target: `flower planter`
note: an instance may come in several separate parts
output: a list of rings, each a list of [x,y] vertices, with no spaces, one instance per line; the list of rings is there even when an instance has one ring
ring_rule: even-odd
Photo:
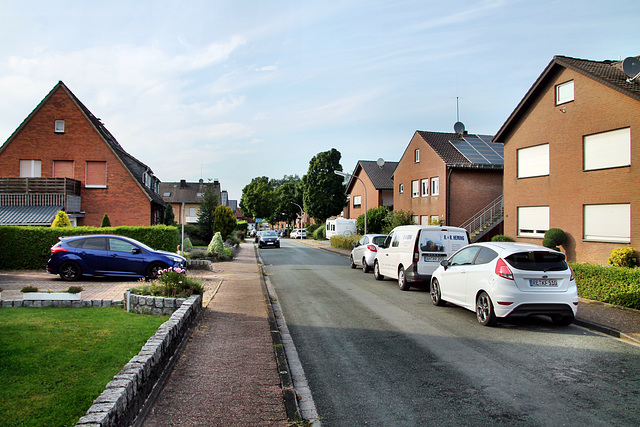
[[[23,300],[81,300],[81,293],[55,292],[23,292]]]

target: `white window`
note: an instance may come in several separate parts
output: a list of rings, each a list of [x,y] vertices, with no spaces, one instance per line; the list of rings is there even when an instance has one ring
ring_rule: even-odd
[[[20,160],[20,177],[41,177],[41,160]]]
[[[429,195],[429,179],[422,179],[421,182],[421,193],[422,197],[425,197]]]
[[[419,197],[420,194],[419,189],[419,181],[417,180],[413,181],[412,182],[412,198],[416,198]]]
[[[361,196],[354,196],[353,198],[353,202],[354,208],[357,208],[361,207]]]
[[[630,128],[625,128],[616,130],[590,135],[584,137],[584,170],[593,170],[627,166],[631,165],[631,141]]]
[[[399,193],[402,194],[403,194],[404,190],[404,188],[403,184],[399,184]]]
[[[189,212],[188,216],[191,217],[195,217],[197,216],[196,212],[196,208],[194,207],[189,207]]]
[[[440,217],[437,215],[433,215],[430,217],[430,221],[429,224],[432,225],[440,225]]]
[[[630,204],[608,204],[606,205],[584,205],[584,240],[623,243],[630,243]]]
[[[569,102],[574,100],[574,81],[570,81],[563,83],[556,86],[556,105],[558,105]]]
[[[65,121],[63,120],[55,120],[54,131],[56,133],[64,133],[65,131]]]
[[[415,163],[419,163],[420,161],[420,151],[421,150],[417,149],[415,151]]]
[[[434,196],[438,196],[439,194],[439,177],[432,177],[431,180],[431,195]]]
[[[517,170],[518,178],[523,178],[549,175],[549,144],[544,144],[536,146],[520,149],[517,152],[518,172]]]
[[[420,225],[429,225],[429,216],[427,215],[424,215],[420,216]]]
[[[415,225],[419,224],[419,220],[420,220],[419,216],[414,216],[416,215],[412,216],[412,220]]]
[[[538,237],[543,238],[545,233],[549,228],[549,206],[540,206],[538,207],[518,207],[518,236],[525,237]]]

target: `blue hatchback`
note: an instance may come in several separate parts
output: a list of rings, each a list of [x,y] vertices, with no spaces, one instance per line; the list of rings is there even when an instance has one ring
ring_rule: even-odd
[[[91,276],[120,276],[152,279],[157,277],[160,270],[170,267],[185,269],[187,259],[174,253],[155,250],[133,239],[115,235],[90,235],[88,236],[60,237],[60,241],[51,248],[51,256],[47,264],[47,271],[52,274],[59,274],[63,280],[71,281],[78,280],[82,275]]]

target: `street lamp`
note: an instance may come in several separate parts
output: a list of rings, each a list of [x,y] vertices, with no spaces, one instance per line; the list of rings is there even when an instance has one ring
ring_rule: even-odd
[[[303,211],[302,207],[298,204],[294,202],[290,202],[299,208],[300,210],[300,227],[298,228],[302,229],[303,227],[302,228]]]
[[[353,177],[357,179],[362,183],[364,190],[364,195],[365,199],[364,204],[365,206],[364,211],[364,233],[366,236],[367,232],[367,194],[366,187],[363,181],[357,176],[340,171],[336,170],[334,170],[334,174],[344,177]]]

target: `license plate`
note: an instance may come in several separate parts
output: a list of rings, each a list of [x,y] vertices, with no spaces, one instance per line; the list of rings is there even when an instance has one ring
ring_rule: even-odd
[[[531,279],[530,282],[530,286],[533,287],[557,287],[558,285],[557,280],[553,279]]]
[[[443,259],[442,257],[426,256],[424,258],[425,263],[426,262],[439,262]]]

